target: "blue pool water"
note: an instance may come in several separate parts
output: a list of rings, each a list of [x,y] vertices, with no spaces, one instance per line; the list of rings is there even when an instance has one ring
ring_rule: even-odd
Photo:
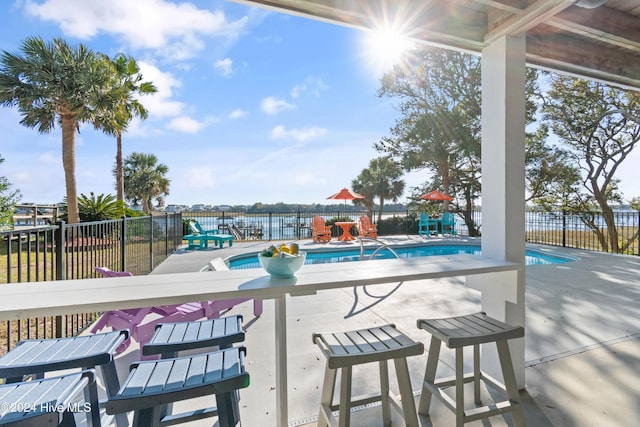
[[[477,255],[481,255],[481,247],[478,245],[426,245],[422,246],[412,246],[397,248],[393,248],[401,258],[408,258],[441,255],[468,254]],[[333,263],[340,262],[358,261],[360,257],[360,248],[356,249],[344,250],[337,249],[330,251],[308,251],[305,264]],[[551,255],[537,251],[531,250],[527,250],[525,256],[525,265],[555,264],[573,261],[573,259],[565,257]],[[261,268],[256,253],[236,256],[229,259],[229,268],[234,269]],[[376,259],[383,259],[394,258],[393,254],[387,250],[382,250],[376,255]],[[375,249],[365,250],[365,257],[368,257]]]

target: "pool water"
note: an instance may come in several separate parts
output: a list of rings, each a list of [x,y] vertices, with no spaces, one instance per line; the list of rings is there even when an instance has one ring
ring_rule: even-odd
[[[409,258],[442,255],[469,254],[474,255],[481,255],[481,247],[478,245],[427,245],[423,246],[412,246],[397,248],[393,248],[401,258]],[[305,264],[314,264],[358,261],[360,258],[360,249],[344,250],[337,249],[332,251],[308,251]],[[525,265],[559,264],[574,261],[571,258],[551,255],[537,251],[531,250],[527,250],[525,254]],[[228,260],[230,269],[237,269],[260,268],[256,253],[232,257]],[[376,259],[388,259],[395,257],[390,251],[382,249],[376,256]],[[365,258],[371,255],[376,248],[365,250]]]

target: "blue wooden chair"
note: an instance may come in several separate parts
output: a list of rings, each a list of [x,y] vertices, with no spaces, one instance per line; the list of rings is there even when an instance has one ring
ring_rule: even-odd
[[[36,339],[20,341],[16,347],[0,358],[0,378],[4,378],[6,384],[13,384],[24,381],[26,375],[34,375],[38,378],[43,378],[45,373],[77,368],[83,369],[100,367],[104,378],[106,394],[108,398],[115,396],[120,387],[114,360],[114,354],[116,350],[128,336],[128,331],[124,330],[100,334],[77,336],[65,338]],[[127,427],[128,423],[125,415],[117,415],[116,420],[117,427]],[[95,417],[98,409],[97,404],[94,410],[89,416]],[[0,394],[0,403],[3,401]]]
[[[431,235],[438,235],[438,224],[439,220],[431,219],[427,213],[420,213],[419,223],[418,228],[418,232],[419,236],[426,235],[430,236]]]
[[[141,427],[179,424],[214,416],[218,417],[218,426],[223,427],[236,427],[240,421],[238,402],[238,390],[249,386],[249,374],[245,371],[244,356],[246,351],[244,347],[234,347],[214,352],[153,361],[138,362],[131,365],[129,375],[117,395],[110,398],[106,405],[106,413],[111,414],[119,414],[135,410],[132,427]],[[166,414],[164,408],[167,404],[214,394],[217,406],[176,414]]]
[[[442,221],[441,225],[442,229],[442,234],[449,234],[453,236],[457,235],[456,234],[455,223],[455,215],[450,212],[445,212],[442,216]]]
[[[95,373],[92,369],[76,373],[71,373],[61,376],[15,383],[0,385],[0,397],[3,407],[0,411],[0,426],[24,427],[43,426],[76,426],[73,412],[79,410],[86,411],[88,404],[92,415],[88,419],[88,426],[97,427],[101,426],[95,380]],[[85,403],[75,401],[77,397],[83,390],[85,394]]]
[[[198,221],[191,221],[190,220],[189,225],[192,231],[192,234],[209,235],[218,234],[218,230],[215,229],[205,230]]]

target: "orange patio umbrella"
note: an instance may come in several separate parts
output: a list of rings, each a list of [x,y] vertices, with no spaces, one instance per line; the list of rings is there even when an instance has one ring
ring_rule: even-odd
[[[434,190],[430,192],[421,196],[420,199],[422,199],[430,201],[450,201],[454,198],[437,190]]]
[[[434,190],[430,192],[421,196],[420,199],[426,200],[429,201],[442,201],[446,202],[444,207],[445,213],[448,209],[448,202],[454,199],[453,198],[453,197],[441,192],[438,190]]]
[[[343,188],[338,192],[326,198],[328,199],[343,200],[345,201],[345,213],[346,211],[346,201],[349,200],[362,199],[366,198],[366,197],[349,189],[345,188]]]

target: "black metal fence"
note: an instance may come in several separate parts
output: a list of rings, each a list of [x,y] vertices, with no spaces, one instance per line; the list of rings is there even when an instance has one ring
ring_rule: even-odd
[[[603,235],[604,243],[611,247],[609,240],[608,230],[602,215],[598,213],[588,212],[576,214],[569,214],[561,212],[526,212],[526,234],[528,242],[572,248],[602,251],[610,251],[603,248],[601,240],[596,232],[596,228]],[[640,211],[620,211],[613,213],[614,221],[618,240],[617,245],[622,253],[636,255],[640,255],[639,233],[640,225]]]
[[[183,227],[181,213],[75,224],[56,223],[56,225],[0,232],[0,284],[87,278],[97,277],[94,266],[102,266],[121,271],[129,271],[137,275],[148,274],[182,244]],[[4,353],[22,339],[57,337],[74,335],[96,319],[97,312],[32,319],[0,322],[0,354]]]
[[[0,232],[0,284],[95,277],[94,266],[104,266],[114,270],[129,271],[136,275],[148,274],[182,244],[182,235],[191,233],[182,220],[195,219],[206,229],[217,229],[223,232],[235,232],[238,240],[297,240],[311,237],[311,222],[315,215],[323,216],[332,227],[334,238],[340,234],[339,227],[332,225],[337,221],[356,220],[365,212],[351,209],[327,209],[315,211],[249,213],[243,212],[189,212],[68,225],[63,223],[50,226]],[[591,213],[575,214],[526,212],[526,238],[527,242],[590,250],[603,250],[594,230],[594,225],[603,230],[604,222],[601,216]],[[11,348],[21,339],[73,335],[85,327],[96,318],[96,312],[21,321],[0,322],[0,354]],[[378,225],[379,235],[417,235],[417,213],[402,211],[384,213],[380,222],[376,211],[372,218]],[[640,227],[640,212],[615,212],[615,220],[620,247],[625,247],[624,253],[639,255],[638,231]],[[458,236],[469,235],[464,219],[457,215],[456,226]],[[474,211],[472,217],[475,224],[481,225],[481,212]]]
[[[310,224],[314,216],[319,215],[325,218],[328,224],[332,226],[332,233],[335,238],[340,234],[340,228],[332,224],[336,221],[343,220],[357,221],[359,216],[366,212],[355,209],[341,210],[325,210],[319,211],[276,212],[255,213],[237,212],[183,212],[184,219],[195,219],[206,229],[217,229],[228,233],[231,227],[238,233],[235,237],[245,240],[280,240],[309,238],[311,234]],[[570,214],[559,212],[545,212],[527,211],[525,215],[526,237],[527,242],[571,248],[605,251],[595,231],[596,227],[608,237],[602,215],[595,213]],[[640,251],[638,232],[640,225],[640,212],[636,211],[613,212],[618,236],[618,244],[623,253],[639,255]],[[378,234],[382,236],[403,234],[416,235],[418,227],[417,213],[406,211],[384,212],[381,221],[377,221],[378,215],[375,211],[372,219],[377,222]],[[456,228],[458,236],[466,236],[470,234],[463,218],[456,214]],[[481,233],[481,211],[472,211],[471,219]]]
[[[192,212],[186,211],[182,213],[185,220],[196,219],[205,230],[216,229],[221,232],[233,234],[239,240],[287,240],[311,238],[311,227],[312,219],[316,216],[322,216],[332,228],[332,236],[337,237],[340,233],[340,227],[333,225],[337,221],[355,221],[366,212],[353,209],[346,210],[342,209],[326,209],[315,211],[275,212],[252,213],[227,211],[223,212]],[[385,213],[382,215],[383,220],[378,227],[380,234],[417,234],[417,224],[407,211]],[[374,211],[373,220],[377,222],[378,213]]]

